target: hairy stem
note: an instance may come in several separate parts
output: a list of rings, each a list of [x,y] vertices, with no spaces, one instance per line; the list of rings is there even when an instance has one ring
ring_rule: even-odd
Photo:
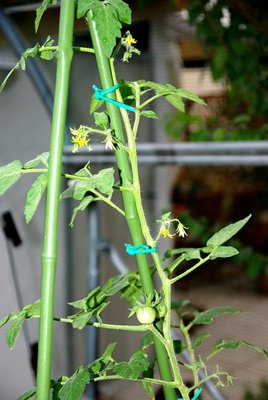
[[[109,61],[104,52],[102,44],[100,40],[95,21],[90,10],[87,15],[87,19],[93,44],[102,87],[105,90],[114,85]],[[124,205],[126,222],[127,222],[133,244],[136,245],[143,243],[143,234],[132,192],[122,192],[122,197]],[[144,254],[137,254],[136,258],[141,280],[143,291],[145,297],[154,296],[154,287],[146,255]],[[129,164],[128,153],[119,146],[115,151],[116,159],[122,186],[128,187],[133,178]],[[164,346],[156,337],[154,340],[156,353],[161,377],[164,381],[172,381],[171,373],[167,354]],[[107,102],[106,106],[111,122],[111,127],[114,131],[117,138],[123,143],[125,143],[119,111],[117,107]],[[176,400],[176,394],[173,388],[164,387],[166,400]],[[114,93],[110,93],[111,98],[115,97]]]
[[[184,324],[183,319],[181,319],[180,324],[180,328],[185,338],[191,361],[193,376],[194,382],[194,386],[197,387],[198,387],[199,383],[199,380],[198,371],[196,367],[196,361],[194,349],[192,345],[192,342],[189,334],[189,330],[187,329],[186,328]]]

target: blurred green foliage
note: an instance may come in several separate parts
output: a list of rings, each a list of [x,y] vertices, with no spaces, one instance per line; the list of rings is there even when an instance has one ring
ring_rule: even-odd
[[[266,117],[268,112],[268,29],[267,21],[268,17],[268,2],[260,0],[222,0],[214,1],[193,0],[189,1],[189,22],[195,26],[197,35],[202,42],[208,58],[208,62],[214,79],[225,79],[229,89],[230,106],[236,106],[241,112],[245,111],[251,115]]]
[[[168,116],[167,122],[165,127],[168,135],[174,139],[183,139],[189,141],[224,141],[247,140],[263,140],[267,138],[268,134],[268,123],[264,122],[259,125],[255,125],[254,118],[248,114],[243,113],[230,117],[218,115],[215,114],[205,118],[197,114],[185,114],[177,112]]]

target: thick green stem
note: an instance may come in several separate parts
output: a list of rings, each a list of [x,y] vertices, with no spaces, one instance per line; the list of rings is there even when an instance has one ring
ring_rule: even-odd
[[[87,15],[89,27],[94,49],[102,87],[103,89],[107,89],[113,85],[113,81],[109,61],[104,52],[91,11]],[[125,212],[125,216],[129,229],[131,238],[133,245],[137,245],[143,243],[143,236],[133,196],[133,194],[125,191],[122,194]],[[138,254],[136,258],[142,285],[145,296],[154,295],[154,287],[147,259],[145,254]],[[127,152],[123,149],[118,147],[115,152],[119,174],[122,186],[129,187],[128,182],[132,182],[132,177]],[[166,381],[172,381],[172,377],[167,354],[163,344],[155,337],[155,349],[160,371],[161,378]],[[114,129],[116,136],[119,141],[124,143],[124,136],[120,117],[119,108],[109,103],[105,103],[110,117],[112,130]],[[176,394],[174,388],[164,387],[165,396],[166,400],[176,400]],[[110,94],[111,98],[114,98],[114,94]]]
[[[68,0],[62,0],[61,5],[59,33],[59,38],[56,85],[52,123],[47,195],[46,206],[42,260],[41,306],[39,334],[39,343],[36,400],[50,400],[51,363],[53,336],[53,324],[54,302],[55,281],[57,258],[57,245],[59,214],[60,189],[61,171],[61,164],[66,118],[69,83],[70,69],[73,51],[72,48],[74,13],[75,2]]]

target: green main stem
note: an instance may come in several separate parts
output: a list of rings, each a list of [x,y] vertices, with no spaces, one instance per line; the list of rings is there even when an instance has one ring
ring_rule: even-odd
[[[97,64],[102,88],[107,89],[113,85],[112,75],[109,61],[104,52],[102,44],[99,38],[95,23],[91,11],[87,15],[87,19],[93,44]],[[135,204],[135,200],[132,193],[126,192],[122,192],[122,196],[125,212],[125,216],[133,245],[141,244],[144,240],[140,223]],[[145,254],[137,254],[136,259],[144,294],[147,298],[149,295],[154,296],[154,287],[147,259]],[[115,151],[116,158],[121,184],[127,188],[128,182],[132,182],[132,176],[128,156],[125,150],[119,147]],[[163,344],[155,337],[154,341],[156,354],[161,377],[165,381],[173,381],[167,353]],[[118,108],[110,103],[105,103],[110,117],[112,130],[114,129],[117,139],[124,143],[124,136],[122,128],[120,113]],[[174,388],[164,386],[163,388],[166,400],[176,400],[177,396]],[[111,93],[111,97],[115,96]]]
[[[59,40],[57,56],[57,73],[51,135],[50,155],[47,192],[42,259],[41,307],[39,333],[39,341],[36,400],[50,400],[51,365],[53,338],[53,325],[55,282],[57,259],[59,211],[61,173],[61,165],[62,153],[64,142],[69,84],[70,70],[73,52],[72,47],[74,15],[75,2],[68,0],[62,0],[61,5],[59,32]]]

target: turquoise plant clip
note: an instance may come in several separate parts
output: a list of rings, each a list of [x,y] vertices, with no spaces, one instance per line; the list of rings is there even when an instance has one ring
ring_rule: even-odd
[[[157,247],[154,247],[152,248],[147,245],[143,244],[138,245],[134,246],[133,246],[130,244],[125,244],[126,250],[126,251],[129,255],[133,255],[140,254],[156,252],[157,251]]]
[[[199,389],[192,399],[193,400],[197,400],[200,395],[202,392],[202,388],[199,388]],[[179,400],[185,400],[182,398],[178,398],[180,399],[176,399]]]
[[[129,111],[135,112],[136,111],[134,107],[128,105],[115,100],[108,97],[106,95],[113,92],[119,88],[121,84],[117,84],[105,90],[102,89],[97,87],[96,85],[93,85],[93,91],[94,89],[96,99],[101,100],[103,100],[117,106],[125,109]]]

